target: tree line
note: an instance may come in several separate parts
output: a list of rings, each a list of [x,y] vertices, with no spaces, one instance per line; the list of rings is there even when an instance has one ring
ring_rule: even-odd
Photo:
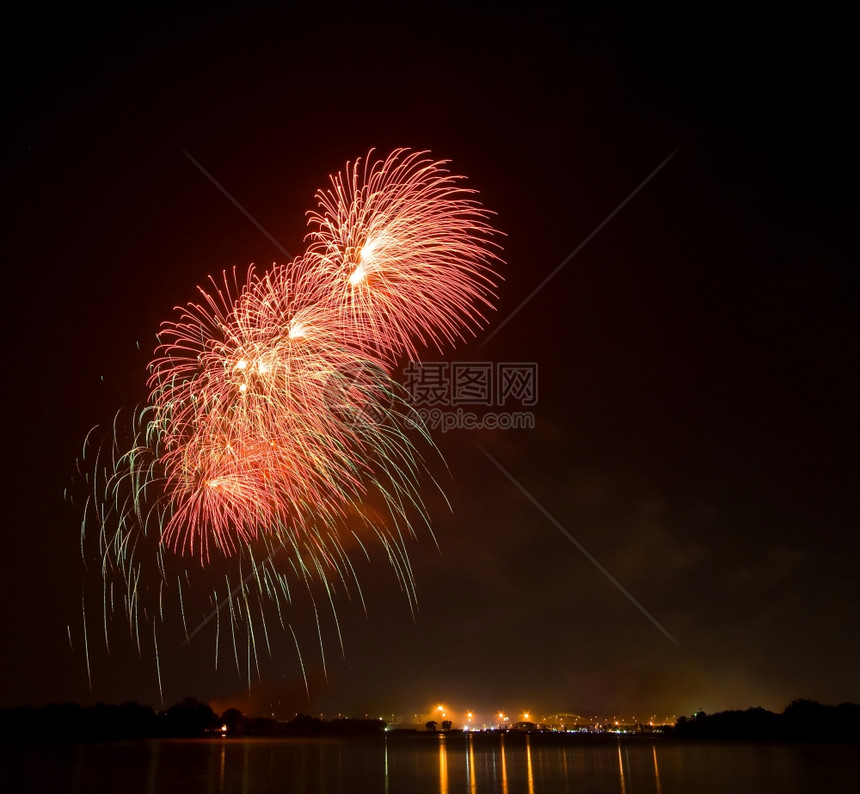
[[[382,720],[342,718],[329,721],[301,714],[286,722],[260,717],[249,717],[233,707],[218,715],[209,706],[189,696],[163,711],[131,702],[118,705],[99,703],[94,706],[82,706],[75,703],[51,704],[41,708],[26,706],[0,709],[0,742],[87,742],[155,738],[191,738],[215,735],[238,736],[292,736],[378,734],[384,732],[385,724]]]
[[[218,715],[206,704],[190,696],[161,712],[135,702],[113,705],[101,703],[86,707],[75,703],[51,704],[41,708],[27,706],[0,709],[0,742],[60,742],[67,743],[158,738],[190,738],[216,735],[231,736],[287,736],[364,735],[381,734],[387,726],[383,720],[343,718],[327,720],[301,714],[286,722],[246,715],[233,707]],[[681,739],[745,740],[856,743],[860,742],[860,705],[848,703],[833,706],[806,699],[793,700],[780,714],[758,707],[707,714],[701,711],[689,717],[681,716],[674,726],[665,730],[665,735]],[[425,727],[436,731],[437,723],[431,720]],[[443,721],[442,730],[450,730],[451,722]]]
[[[834,706],[804,699],[791,701],[782,713],[775,713],[760,707],[749,708],[745,710],[731,710],[710,714],[700,711],[690,717],[680,717],[673,728],[667,731],[668,735],[679,738],[714,739],[851,743],[860,742],[860,704],[845,703]]]

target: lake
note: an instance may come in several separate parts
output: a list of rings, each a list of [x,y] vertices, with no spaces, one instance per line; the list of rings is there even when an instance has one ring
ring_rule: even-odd
[[[632,737],[583,739],[561,735],[437,734],[380,735],[381,737],[164,740],[73,745],[6,745],[0,749],[5,791],[95,794],[234,794],[274,792],[379,792],[383,794],[448,794],[490,792],[505,794],[605,794],[729,792],[733,794],[792,792],[860,792],[860,750],[857,746],[766,743],[706,743]]]

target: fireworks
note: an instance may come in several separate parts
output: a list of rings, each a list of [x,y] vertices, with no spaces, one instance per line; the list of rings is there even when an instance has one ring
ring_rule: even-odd
[[[96,538],[103,582],[105,641],[111,619],[121,612],[140,646],[142,623],[150,622],[157,652],[158,623],[165,621],[165,602],[175,593],[184,622],[183,592],[194,586],[192,580],[215,568],[224,583],[211,589],[212,616],[227,610],[237,664],[237,624],[244,622],[250,657],[260,631],[268,638],[264,602],[284,627],[283,606],[292,602],[289,579],[321,582],[331,605],[335,585],[360,590],[346,546],[354,540],[364,550],[367,536],[379,539],[411,602],[415,588],[404,544],[416,516],[427,521],[418,488],[423,466],[415,444],[427,434],[391,373],[402,357],[417,358],[421,347],[451,345],[482,326],[493,299],[495,251],[488,214],[456,176],[422,154],[399,149],[386,158],[359,160],[332,178],[330,189],[317,191],[317,210],[308,214],[307,249],[301,257],[258,274],[252,267],[242,279],[236,271],[211,280],[197,301],[178,310],[178,318],[163,324],[150,372],[148,405],[134,414],[125,441],[117,426],[110,455],[98,458],[82,531],[83,549]]]
[[[484,320],[482,310],[491,306],[493,282],[487,213],[473,198],[474,193],[459,186],[459,179],[451,177],[441,165],[415,153],[398,150],[383,161],[357,163],[332,179],[332,188],[316,192],[320,211],[309,213],[310,243],[298,290],[312,295],[324,284],[343,334],[367,352],[372,351],[389,361],[404,353],[417,358],[417,346],[442,346],[461,340],[464,330],[479,327]]]

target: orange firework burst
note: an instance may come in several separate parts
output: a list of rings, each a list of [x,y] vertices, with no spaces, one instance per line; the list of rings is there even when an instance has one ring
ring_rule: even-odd
[[[165,451],[162,457],[168,489],[174,496],[174,510],[163,530],[166,545],[208,558],[211,545],[229,556],[242,544],[284,525],[305,523],[311,510],[317,520],[328,520],[342,513],[344,501],[360,496],[367,462],[358,426],[346,422],[325,402],[335,378],[355,363],[355,355],[336,339],[320,312],[292,310],[286,268],[277,267],[260,279],[251,270],[246,285],[237,296],[228,281],[213,292],[201,291],[205,302],[184,308],[180,321],[165,324],[158,356],[152,367],[151,395]]]
[[[168,557],[194,557],[205,571],[215,552],[224,564],[235,558],[238,573],[225,575],[233,632],[238,614],[246,621],[249,649],[255,636],[248,597],[274,600],[280,619],[281,601],[290,602],[288,573],[322,581],[331,600],[330,580],[355,580],[342,537],[351,535],[363,546],[355,521],[379,538],[412,602],[414,587],[403,540],[412,533],[410,514],[426,519],[417,486],[423,467],[409,433],[427,434],[390,372],[404,354],[416,358],[419,346],[452,344],[480,327],[493,298],[495,253],[488,213],[444,166],[422,154],[399,149],[386,158],[359,160],[331,179],[331,188],[317,192],[318,211],[309,213],[308,249],[302,257],[259,274],[251,267],[242,281],[234,270],[200,291],[200,300],[180,309],[178,318],[163,325],[149,380],[149,406],[134,416],[127,450],[122,453],[117,432],[109,461],[99,460],[82,531],[85,542],[94,517],[106,594],[109,578],[117,574],[124,587],[123,610],[139,641],[140,617],[162,616]],[[140,581],[148,542],[159,577],[158,606],[141,604]],[[278,567],[272,560],[285,548],[292,562]],[[115,610],[112,580],[109,609],[105,599],[105,626]],[[245,611],[231,606],[236,591],[244,597]],[[176,579],[181,606],[183,579],[188,582],[188,569]],[[221,606],[217,588],[212,591],[216,615]]]
[[[333,304],[340,330],[346,340],[391,362],[404,354],[417,359],[419,347],[452,345],[484,323],[483,311],[491,307],[496,277],[491,267],[497,259],[488,221],[490,214],[475,200],[476,193],[461,186],[462,178],[450,175],[443,162],[435,162],[421,153],[400,149],[383,160],[359,160],[331,179],[331,189],[316,192],[319,211],[309,213],[310,244],[297,286],[298,292]]]

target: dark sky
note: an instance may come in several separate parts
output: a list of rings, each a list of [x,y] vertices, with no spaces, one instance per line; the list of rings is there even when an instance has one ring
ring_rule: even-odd
[[[435,539],[421,526],[409,547],[420,601],[415,618],[379,548],[358,570],[367,607],[338,595],[343,657],[331,618],[322,621],[328,661],[324,677],[309,606],[299,599],[291,611],[311,687],[309,703],[291,636],[278,630],[251,688],[227,658],[214,670],[214,631],[202,630],[189,646],[165,640],[160,655],[166,703],[187,695],[262,711],[425,713],[440,700],[455,709],[668,715],[760,705],[778,710],[794,697],[860,702],[857,476],[858,325],[856,128],[852,127],[855,64],[844,19],[719,13],[656,16],[620,5],[615,11],[554,11],[532,5],[520,11],[264,11],[166,16],[143,11],[29,19],[7,29],[5,81],[7,230],[3,496],[2,654],[0,705],[136,700],[161,704],[151,651],[139,657],[118,623],[110,656],[99,642],[98,609],[92,615],[90,689],[80,639],[82,588],[99,585],[80,560],[80,509],[63,501],[87,430],[146,399],[146,367],[158,327],[212,273],[285,257],[182,153],[191,153],[288,251],[299,253],[313,194],[335,170],[371,149],[425,148],[468,177],[506,236],[498,306],[484,339],[673,152],[678,152],[494,337],[446,351],[446,361],[533,362],[540,385],[533,430],[436,431],[434,439],[450,469],[427,457],[454,510],[450,513],[429,482],[425,491]],[[589,552],[654,620],[650,621],[565,533]]]

